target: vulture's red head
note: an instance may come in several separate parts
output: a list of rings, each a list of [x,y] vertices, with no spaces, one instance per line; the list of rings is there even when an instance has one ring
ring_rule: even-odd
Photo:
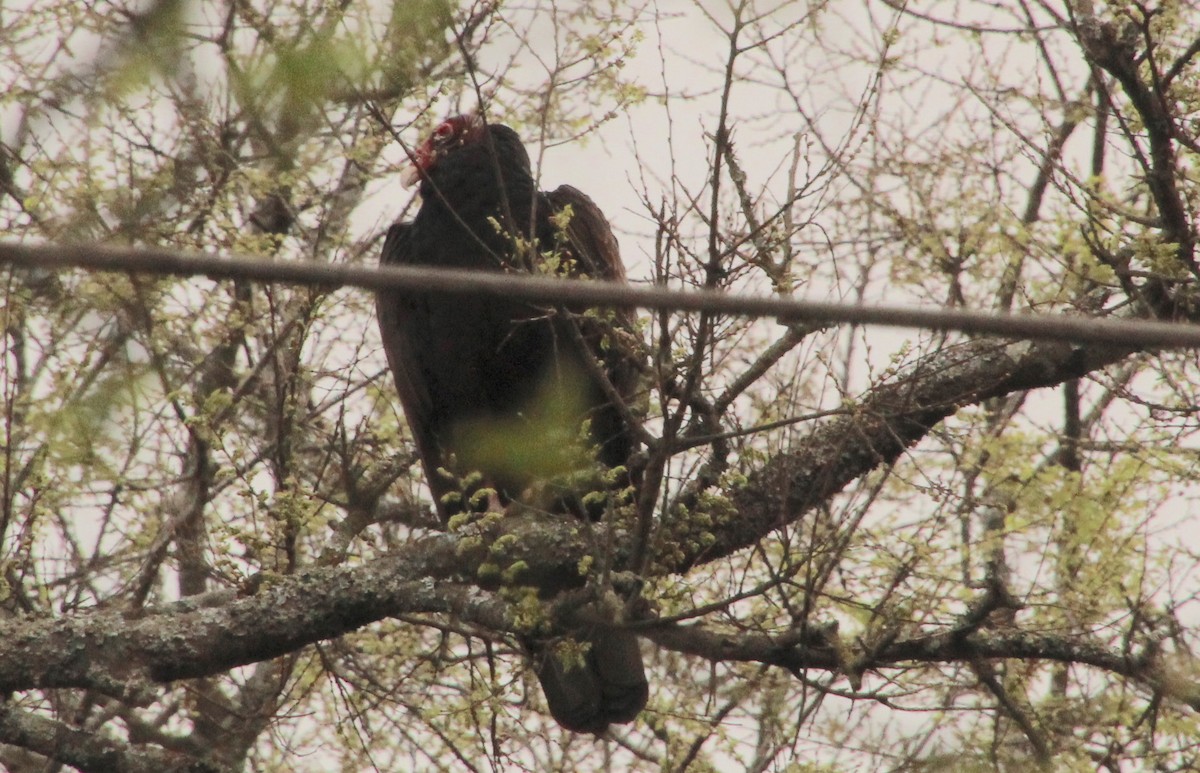
[[[472,113],[449,117],[436,127],[432,134],[410,154],[411,163],[402,173],[402,182],[405,187],[411,187],[429,174],[445,156],[466,145],[478,143],[484,139],[487,127],[480,115]]]

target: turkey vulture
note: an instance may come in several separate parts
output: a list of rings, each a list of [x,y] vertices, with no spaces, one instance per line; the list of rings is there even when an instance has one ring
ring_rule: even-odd
[[[558,515],[601,516],[605,497],[579,491],[578,480],[602,481],[604,470],[619,470],[628,462],[633,443],[626,407],[636,392],[640,361],[627,343],[633,334],[633,316],[627,311],[582,314],[580,309],[548,308],[509,298],[383,293],[377,295],[377,314],[387,358],[441,519],[466,510],[495,509],[517,502]],[[521,271],[618,280],[625,277],[615,238],[598,207],[579,190],[565,185],[549,192],[537,192],[528,154],[515,131],[474,114],[448,118],[412,153],[405,183],[418,182],[422,203],[414,220],[390,226],[380,261],[386,265],[419,265],[483,271]],[[582,661],[560,661],[546,640],[524,639],[553,716],[565,729],[602,734],[609,724],[631,722],[646,704],[648,690],[636,636],[626,631],[599,629],[571,632],[588,646]],[[627,475],[616,486],[631,484]]]

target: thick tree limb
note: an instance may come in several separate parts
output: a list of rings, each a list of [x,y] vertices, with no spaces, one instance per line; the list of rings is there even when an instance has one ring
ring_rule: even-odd
[[[0,621],[0,639],[6,646],[0,654],[0,691],[50,687],[89,688],[136,703],[141,684],[213,675],[234,667],[278,657],[315,642],[336,637],[392,615],[448,612],[498,631],[513,629],[507,605],[475,586],[477,569],[484,564],[523,562],[531,568],[520,576],[522,582],[555,592],[584,582],[577,565],[593,548],[584,524],[573,519],[517,515],[488,521],[452,535],[438,534],[414,541],[394,553],[364,565],[314,569],[288,577],[265,578],[239,596],[219,592],[211,599],[190,599],[167,608],[130,615],[104,610],[48,619],[11,618]]]
[[[430,540],[413,543],[412,548],[364,566],[313,570],[276,581],[264,580],[256,592],[219,605],[197,609],[180,604],[173,613],[149,613],[130,618],[118,611],[100,611],[48,619],[17,618],[0,621],[0,639],[7,643],[0,660],[0,689],[17,690],[44,687],[88,687],[110,694],[129,691],[127,685],[209,675],[281,655],[315,641],[338,636],[393,613],[432,610],[436,605],[448,610],[450,594],[438,593],[438,582],[427,577],[441,573],[437,565],[452,560]],[[461,597],[456,600],[468,606],[475,600]]]
[[[0,743],[23,748],[60,763],[64,763],[86,773],[108,773],[112,771],[123,773],[229,773],[231,769],[189,756],[176,754],[152,747],[133,745],[75,728],[59,722],[21,710],[12,703],[0,701]]]
[[[295,576],[263,580],[257,589],[228,602],[207,606],[188,604],[130,619],[118,612],[105,611],[46,620],[17,618],[0,622],[0,639],[9,644],[0,658],[0,689],[17,690],[41,687],[88,687],[125,696],[139,683],[203,676],[291,652],[307,644],[340,635],[391,615],[446,611],[497,630],[512,630],[507,607],[474,585],[481,564],[528,565],[520,581],[553,592],[581,585],[580,561],[599,550],[587,524],[569,518],[549,519],[532,514],[488,519],[459,533],[430,535],[368,565],[315,569]],[[946,350],[923,360],[893,382],[874,388],[854,414],[820,426],[789,453],[772,459],[732,496],[739,516],[714,525],[715,543],[706,551],[685,553],[679,571],[754,543],[833,495],[852,480],[896,458],[957,408],[1013,391],[1049,385],[1080,376],[1122,358],[1129,350],[1073,347],[1063,344],[974,342]],[[617,537],[617,567],[628,550],[628,538]],[[922,659],[916,649],[908,657]]]
[[[449,611],[501,631],[510,628],[506,607],[470,585],[480,564],[523,562],[529,567],[520,580],[550,591],[583,584],[577,566],[595,548],[586,525],[571,519],[546,519],[535,516],[494,519],[472,531],[431,535],[364,566],[317,569],[293,577],[265,580],[256,591],[225,604],[129,619],[117,611],[46,620],[12,619],[0,622],[0,639],[10,644],[0,659],[0,688],[90,687],[109,694],[126,692],[136,683],[202,676],[281,655],[313,642],[334,637],[393,614]],[[829,421],[792,446],[797,450],[773,458],[731,496],[738,516],[713,525],[714,541],[707,550],[683,554],[678,571],[749,546],[831,497],[851,481],[897,457],[958,408],[1014,391],[1050,385],[1087,374],[1130,353],[1124,348],[1075,347],[1058,343],[1003,343],[980,341],[949,348],[921,361],[895,380],[874,388],[852,415]],[[618,541],[617,567],[625,550]],[[504,544],[503,556],[488,546]]]
[[[857,671],[877,670],[903,663],[951,663],[982,659],[1043,660],[1086,665],[1136,681],[1153,690],[1166,694],[1200,711],[1200,689],[1193,683],[1172,673],[1157,662],[1152,648],[1136,655],[1129,655],[1076,635],[1058,635],[1017,631],[996,632],[983,630],[969,631],[949,630],[944,633],[898,640],[853,663]],[[833,631],[771,635],[716,631],[702,626],[688,625],[650,626],[638,632],[660,646],[716,662],[746,662],[767,664],[795,672],[809,669],[834,671],[846,668]]]
[[[1061,343],[976,341],[942,350],[917,363],[896,380],[873,388],[851,414],[828,421],[792,444],[793,450],[773,457],[730,496],[736,516],[716,523],[711,530],[714,539],[708,549],[688,556],[677,568],[682,570],[749,546],[841,491],[847,484],[883,464],[889,464],[959,408],[1018,391],[1054,385],[1081,376],[1122,359],[1132,351],[1121,347],[1079,347]]]
[[[0,623],[0,638],[11,644],[0,656],[0,690],[18,690],[46,687],[112,688],[116,685],[204,676],[290,652],[306,644],[337,636],[396,613],[447,612],[496,630],[513,630],[507,606],[475,587],[429,576],[419,580],[420,573],[448,574],[458,555],[474,566],[494,552],[473,546],[478,537],[516,536],[527,544],[514,548],[510,558],[528,560],[554,546],[565,551],[554,572],[542,567],[542,577],[560,581],[568,575],[566,567],[586,554],[587,544],[572,519],[551,520],[517,517],[505,519],[508,529],[469,534],[463,539],[441,534],[415,542],[398,552],[363,566],[318,569],[266,583],[252,594],[236,598],[220,592],[201,606],[191,599],[131,620],[115,612],[102,611],[49,620],[11,619]],[[796,672],[807,669],[864,672],[908,662],[950,663],[975,658],[1010,658],[1080,663],[1128,677],[1200,709],[1200,693],[1157,665],[1152,650],[1132,656],[1077,637],[1041,633],[980,631],[970,627],[895,641],[846,663],[850,649],[839,643],[835,629],[812,628],[783,635],[729,633],[698,625],[661,625],[649,622],[637,631],[661,646],[716,661],[758,662]],[[19,742],[25,715],[0,713],[0,740],[38,750],[38,746]],[[137,701],[136,689],[125,689],[120,696]],[[27,721],[51,722],[34,716]]]

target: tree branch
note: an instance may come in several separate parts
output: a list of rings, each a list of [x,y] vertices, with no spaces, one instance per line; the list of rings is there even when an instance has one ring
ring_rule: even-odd
[[[1169,695],[1200,711],[1200,686],[1179,680],[1157,665],[1151,650],[1131,656],[1075,635],[1060,636],[1022,631],[995,632],[950,630],[943,633],[901,639],[869,653],[869,658],[853,663],[858,670],[879,670],[904,663],[950,663],[1000,659],[1042,660],[1085,665],[1122,676]],[[835,628],[770,635],[766,634],[723,632],[696,625],[650,625],[637,632],[664,648],[685,653],[716,662],[752,662],[780,667],[794,673],[809,669],[840,671],[844,666]]]
[[[695,565],[745,548],[837,494],[849,483],[881,465],[890,464],[940,422],[960,408],[1017,391],[1054,385],[1086,374],[1122,359],[1132,350],[1118,347],[1078,347],[1056,342],[1026,342],[1004,343],[982,340],[943,349],[912,366],[893,381],[871,389],[849,415],[836,417],[791,444],[792,451],[778,454],[751,475],[730,497],[735,517],[714,522],[711,532],[715,539],[707,550],[689,556],[676,569],[682,572]]]
[[[497,631],[514,630],[507,605],[475,586],[479,567],[485,563],[527,564],[518,581],[554,593],[585,584],[578,563],[594,550],[588,524],[572,518],[550,518],[530,512],[483,520],[454,534],[435,534],[413,541],[389,555],[364,565],[314,569],[286,577],[261,577],[237,596],[227,593],[209,594],[133,615],[105,610],[56,618],[13,618],[0,620],[0,641],[7,643],[0,655],[0,691],[55,687],[84,687],[135,702],[143,684],[201,677],[287,654],[311,643],[339,636],[392,615],[449,612]]]
[[[108,773],[115,770],[124,773],[230,773],[231,769],[187,755],[180,755],[153,748],[124,743],[28,712],[23,711],[11,702],[0,701],[0,742],[29,750],[57,762],[66,764],[85,772]]]
[[[1149,142],[1151,159],[1146,171],[1146,183],[1160,212],[1163,242],[1175,245],[1178,259],[1195,274],[1200,275],[1200,270],[1195,261],[1195,237],[1187,206],[1177,184],[1178,171],[1174,143],[1174,119],[1161,85],[1147,86],[1139,72],[1139,56],[1134,44],[1136,33],[1132,26],[1118,30],[1114,24],[1097,20],[1086,15],[1077,26],[1077,33],[1082,49],[1091,61],[1114,77],[1121,85],[1143,124]]]

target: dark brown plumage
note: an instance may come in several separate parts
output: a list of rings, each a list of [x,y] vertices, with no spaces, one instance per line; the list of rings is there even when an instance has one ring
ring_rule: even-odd
[[[625,415],[607,396],[613,392],[632,402],[640,363],[621,337],[632,337],[633,321],[629,312],[589,316],[504,298],[384,293],[377,297],[377,312],[387,358],[441,518],[469,509],[519,502],[554,513],[601,515],[595,496],[585,498],[578,481],[599,481],[601,471],[627,464],[633,445]],[[492,271],[546,271],[569,276],[624,280],[616,239],[600,211],[586,195],[567,185],[550,192],[537,192],[526,151],[515,131],[470,115],[448,118],[412,155],[411,179],[419,181],[422,204],[415,220],[390,226],[381,263]],[[565,666],[537,639],[526,640],[551,711],[558,722],[571,730],[600,733],[612,722],[631,722],[647,702],[647,686],[635,635],[608,629],[572,632],[590,645],[583,665]],[[495,491],[485,502],[465,502],[461,476],[479,473],[475,484]]]

